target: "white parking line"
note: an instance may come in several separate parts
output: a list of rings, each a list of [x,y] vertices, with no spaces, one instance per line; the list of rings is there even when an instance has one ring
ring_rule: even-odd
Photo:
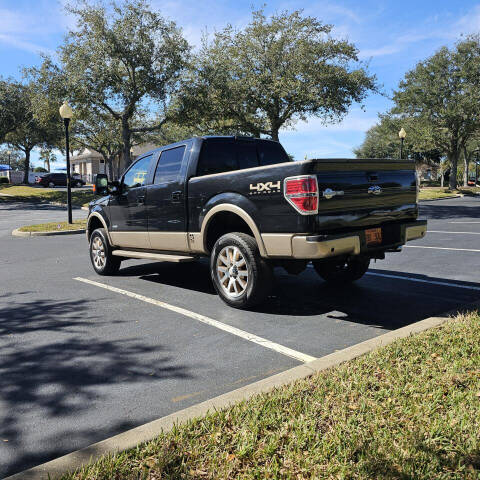
[[[414,282],[431,284],[452,287],[480,291],[480,287],[461,285],[456,283],[435,281],[433,280],[427,280],[410,277],[401,276],[397,275],[386,274],[371,272],[367,272],[366,275],[382,277],[389,278],[405,280]]]
[[[480,221],[476,222],[478,221],[452,221],[454,222],[449,222],[447,223],[456,224],[480,224]]]
[[[426,246],[408,245],[404,245],[405,248],[414,248],[433,249],[442,250],[461,251],[476,252],[480,252],[480,249],[468,249],[458,248],[442,247]]]
[[[428,233],[439,233],[456,234],[469,234],[480,235],[480,232],[460,232],[444,231],[440,231],[428,230],[427,234]]]
[[[75,277],[74,280],[109,290],[113,292],[122,294],[135,299],[161,307],[191,318],[229,333],[277,352],[305,363],[315,360],[317,358],[294,350],[263,338],[210,318],[185,309],[180,307],[176,306],[138,294],[122,289],[105,284],[80,277]]]

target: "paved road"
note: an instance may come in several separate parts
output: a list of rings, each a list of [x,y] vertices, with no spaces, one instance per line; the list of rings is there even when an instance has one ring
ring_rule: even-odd
[[[65,216],[63,210],[45,209],[34,211],[23,205],[0,205],[0,437],[0,477],[19,471],[138,425],[300,364],[302,360],[279,352],[275,345],[289,348],[302,355],[318,357],[421,319],[480,299],[480,199],[461,198],[421,204],[422,215],[428,216],[431,233],[422,241],[412,242],[402,253],[390,254],[386,260],[373,264],[370,272],[351,289],[341,290],[329,287],[310,268],[297,278],[277,271],[275,292],[262,307],[248,313],[228,308],[215,295],[210,281],[206,262],[179,265],[128,261],[117,277],[96,277],[89,264],[84,236],[13,238],[7,232],[21,220],[37,221]],[[150,303],[129,297],[125,292],[138,294],[202,315],[204,319],[220,322],[225,328],[221,329],[167,309],[168,305]],[[274,347],[268,348],[232,334],[231,326],[269,340]],[[77,277],[121,289],[123,293],[76,280]]]
[[[5,199],[0,197],[0,237],[10,237],[12,230],[21,226],[25,225],[50,222],[55,221],[67,221],[67,212],[66,208],[53,205],[23,202],[13,203],[8,203]],[[87,212],[75,207],[72,211],[74,219],[85,218]]]

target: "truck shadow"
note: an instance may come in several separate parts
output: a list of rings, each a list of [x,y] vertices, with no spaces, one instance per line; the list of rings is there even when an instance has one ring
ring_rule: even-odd
[[[297,276],[289,275],[281,268],[276,268],[275,273],[275,284],[271,294],[265,302],[247,311],[231,310],[231,315],[236,317],[254,314],[275,315],[280,324],[285,317],[312,317],[312,321],[319,317],[333,318],[388,329],[395,329],[425,318],[457,308],[462,307],[480,299],[480,284],[468,282],[456,281],[425,275],[408,274],[390,270],[372,269],[360,280],[344,288],[330,285],[323,281],[312,268],[307,268],[305,272]],[[218,310],[224,310],[225,306],[216,294],[210,278],[208,261],[202,260],[197,262],[182,264],[159,263],[147,265],[138,265],[122,269],[119,275],[136,276],[145,281],[181,288],[188,303],[188,290],[208,295],[209,308],[198,307],[198,296],[193,300],[196,305],[189,308],[199,313],[211,312],[213,305],[218,306]],[[390,276],[410,278],[411,279],[390,278]]]
[[[408,274],[389,270],[372,269],[360,280],[342,289],[322,281],[312,269],[309,269],[297,278],[283,274],[277,275],[277,288],[273,295],[256,311],[275,315],[314,316],[323,315],[327,317],[372,326],[376,326],[390,330],[400,328],[414,322],[452,310],[465,308],[472,302],[480,300],[480,284],[467,282],[457,281],[423,275]],[[413,280],[384,277],[383,275],[409,278]],[[431,282],[448,283],[448,285],[440,285]]]
[[[465,205],[461,203],[456,199],[449,204],[446,204],[449,200],[427,203],[429,202],[422,202],[419,209],[421,218],[426,217],[429,219],[439,220],[444,219],[459,219],[464,218],[468,220],[480,219],[480,197],[469,197],[469,202],[478,202],[478,205]]]

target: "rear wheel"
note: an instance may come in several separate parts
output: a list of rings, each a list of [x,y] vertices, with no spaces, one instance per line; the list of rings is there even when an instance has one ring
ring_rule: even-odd
[[[242,233],[236,232],[226,234],[218,239],[212,251],[210,265],[212,281],[217,292],[224,302],[236,308],[247,308],[262,302],[267,296],[272,286],[273,280],[273,274],[271,268],[260,255],[255,239],[249,235]]]
[[[92,233],[90,240],[90,256],[93,267],[97,274],[102,275],[113,275],[117,273],[120,267],[121,261],[119,257],[112,255],[112,250],[107,237],[105,229],[99,228]]]
[[[53,188],[55,187],[55,183],[53,182],[49,182],[48,185],[49,188]]]
[[[313,265],[317,273],[326,281],[330,283],[339,284],[350,283],[359,279],[365,274],[369,267],[370,262],[370,258],[361,256],[357,256],[344,259],[334,258],[322,261],[312,261]]]

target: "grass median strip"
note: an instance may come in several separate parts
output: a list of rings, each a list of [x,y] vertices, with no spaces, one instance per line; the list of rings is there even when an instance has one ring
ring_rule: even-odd
[[[480,317],[475,313],[461,316],[441,327],[404,339],[336,368],[258,396],[229,408],[192,421],[132,450],[106,457],[76,473],[63,476],[62,480],[119,479],[189,479],[324,478],[354,478],[479,479],[480,472]]]
[[[7,185],[0,188],[0,201],[7,202],[17,201],[40,202],[51,202],[66,203],[67,199],[67,192],[65,191],[52,188],[42,188],[18,185]],[[78,190],[72,189],[72,204],[78,206],[86,205],[96,198],[91,190]]]
[[[53,222],[31,225],[20,227],[18,230],[22,232],[46,232],[63,231],[84,230],[86,227],[86,219],[81,219],[79,220],[74,220],[72,224],[70,224],[67,222]]]
[[[424,187],[420,189],[419,196],[419,200],[432,200],[444,198],[448,198],[453,196],[462,195],[472,196],[478,194],[480,191],[480,187],[458,187],[456,190],[452,190],[446,187]]]

